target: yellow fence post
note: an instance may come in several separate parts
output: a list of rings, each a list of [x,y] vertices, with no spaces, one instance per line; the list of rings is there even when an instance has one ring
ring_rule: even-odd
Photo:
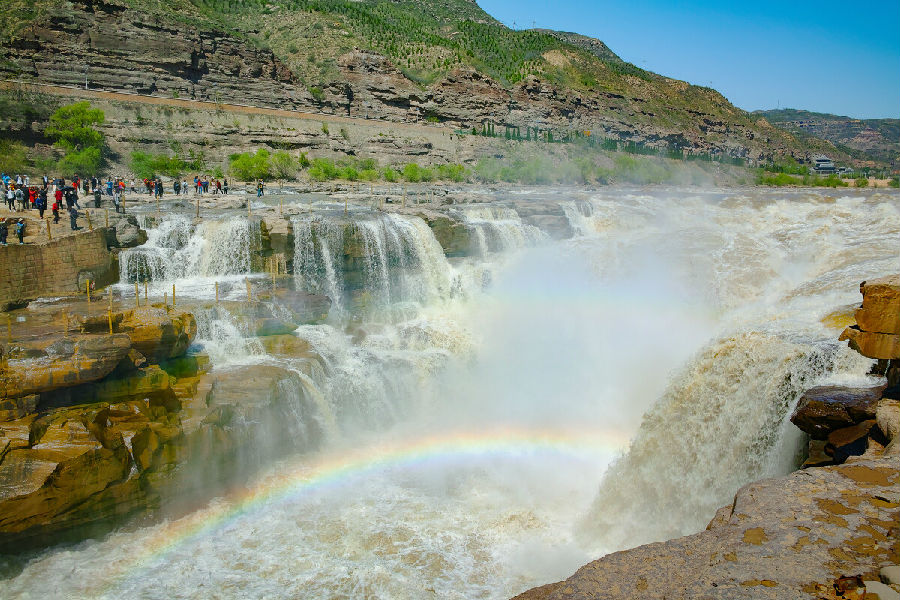
[[[135,307],[139,307],[140,306],[139,299],[139,286],[137,281],[136,280],[134,284],[135,302]]]
[[[86,292],[88,305],[92,304],[91,303],[91,289],[90,280],[86,281]]]
[[[46,227],[47,231],[48,241],[52,241],[52,235],[50,223],[50,219],[49,216],[46,220]]]
[[[217,280],[215,283],[215,301],[217,305],[219,302],[219,285]]]
[[[172,294],[173,306],[172,304],[173,310],[176,306],[176,290],[175,285],[173,282],[172,289]]]

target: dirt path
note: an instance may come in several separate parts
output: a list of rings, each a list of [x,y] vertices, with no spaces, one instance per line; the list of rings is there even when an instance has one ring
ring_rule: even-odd
[[[128,102],[149,105],[155,105],[202,110],[210,110],[246,114],[254,114],[341,124],[363,125],[377,123],[383,123],[393,128],[406,130],[412,133],[426,133],[433,134],[447,129],[437,124],[430,125],[371,119],[363,119],[323,113],[312,113],[289,110],[266,108],[246,105],[140,95],[134,93],[88,90],[72,87],[6,80],[0,82],[0,90],[23,90],[36,93],[42,93],[60,96]]]

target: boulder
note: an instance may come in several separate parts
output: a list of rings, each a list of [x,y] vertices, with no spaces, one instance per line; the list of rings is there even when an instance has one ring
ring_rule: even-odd
[[[791,421],[800,429],[810,435],[813,439],[822,440],[826,439],[831,431],[850,426],[863,421],[874,418],[877,405],[885,385],[869,388],[854,388],[834,386],[825,386],[813,388],[803,393],[791,417]]]
[[[855,315],[857,324],[862,331],[886,334],[900,335],[900,273],[863,282],[859,287],[863,297],[862,307],[856,311]]]

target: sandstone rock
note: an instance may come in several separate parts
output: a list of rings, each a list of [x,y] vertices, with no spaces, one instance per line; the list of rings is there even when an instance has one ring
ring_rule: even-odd
[[[880,581],[864,580],[863,582],[865,586],[866,593],[865,598],[868,600],[900,600],[900,593]]]
[[[6,421],[18,419],[35,412],[39,396],[35,394],[14,398],[0,399],[0,421]]]
[[[823,440],[817,440],[813,439],[809,442],[807,459],[803,463],[802,468],[824,466],[834,464],[834,458],[826,453],[825,449],[827,442]]]
[[[879,576],[883,583],[891,585],[896,585],[900,584],[900,565],[895,564],[893,565],[885,566],[880,569]]]
[[[859,287],[863,297],[862,307],[855,313],[857,324],[862,331],[896,335],[900,334],[900,273],[863,282]]]
[[[134,348],[153,363],[183,355],[196,335],[197,327],[193,314],[181,311],[170,311],[154,307],[144,307],[129,311],[125,314],[119,329],[128,335]]]
[[[564,581],[518,595],[522,599],[545,598],[549,600],[578,599],[664,598],[671,600],[694,598],[769,598],[779,600],[816,600],[833,597],[833,582],[844,575],[861,573],[864,579],[876,579],[880,563],[897,560],[896,529],[900,503],[898,464],[889,459],[867,459],[851,464],[802,470],[781,478],[758,481],[741,488],[725,523],[697,534],[607,555],[585,566]]]
[[[888,440],[893,441],[897,439],[900,432],[900,401],[892,399],[882,399],[878,404],[876,412],[876,418],[879,429],[884,433]]]
[[[791,417],[791,421],[800,429],[815,439],[826,439],[830,431],[853,425],[875,417],[875,410],[884,387],[883,385],[871,388],[852,388],[832,386],[817,387],[806,391],[801,397]]]
[[[870,430],[876,425],[876,421],[872,419],[860,423],[853,426],[835,430],[830,433],[825,448],[825,453],[833,457],[834,461],[839,464],[843,462],[850,456],[858,456],[865,453],[868,446],[867,442]]]
[[[850,347],[868,358],[883,359],[900,359],[900,335],[894,334],[875,333],[861,330],[857,327],[852,326],[845,329],[839,338],[840,341],[847,340]]]
[[[10,360],[0,368],[0,397],[15,398],[99,380],[109,374],[114,369],[130,350],[131,342],[127,336],[119,334],[109,335],[81,336],[68,340],[61,340],[47,349],[47,355],[40,358],[33,358],[18,360]]]

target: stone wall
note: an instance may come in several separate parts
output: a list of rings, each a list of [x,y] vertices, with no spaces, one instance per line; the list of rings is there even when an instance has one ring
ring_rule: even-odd
[[[116,280],[118,272],[116,261],[107,248],[107,233],[103,227],[90,232],[85,232],[44,243],[19,245],[15,243],[0,248],[0,311],[42,296],[72,293],[83,289],[87,280],[97,281],[100,286]]]

